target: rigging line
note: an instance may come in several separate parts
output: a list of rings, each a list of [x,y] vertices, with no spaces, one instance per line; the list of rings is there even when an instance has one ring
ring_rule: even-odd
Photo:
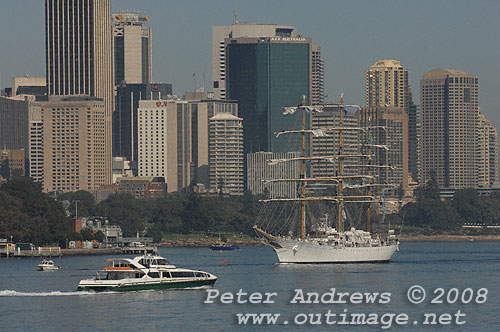
[[[274,208],[269,215],[267,219],[267,222],[266,227],[268,227],[268,229],[275,229],[277,224],[278,224],[283,221],[282,217],[284,213],[287,209],[288,208],[288,204],[271,204],[274,205]]]
[[[297,209],[294,207],[289,210],[289,213],[286,219],[285,218],[286,222],[281,224],[281,227],[278,229],[278,233],[282,234],[282,233],[286,228],[287,226],[292,225],[293,225],[293,221],[296,220],[296,216],[298,209]],[[291,204],[294,205],[296,204]]]

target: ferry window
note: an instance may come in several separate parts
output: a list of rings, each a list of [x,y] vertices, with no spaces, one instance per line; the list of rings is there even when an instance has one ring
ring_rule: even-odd
[[[170,273],[168,272],[162,272],[163,279],[164,278],[170,278]]]
[[[160,276],[159,272],[149,272],[148,275],[152,278],[160,278]]]
[[[178,278],[193,277],[194,275],[194,273],[192,272],[171,272],[172,279],[173,278]]]
[[[108,273],[106,279],[111,280],[116,280],[120,279],[120,277],[118,273],[114,272],[115,273]]]
[[[205,274],[204,273],[196,272],[195,273],[195,277],[205,277]]]
[[[135,273],[135,278],[142,278],[144,275],[144,273],[137,272],[139,273]]]
[[[160,265],[168,265],[168,262],[164,259],[158,259],[157,264]]]

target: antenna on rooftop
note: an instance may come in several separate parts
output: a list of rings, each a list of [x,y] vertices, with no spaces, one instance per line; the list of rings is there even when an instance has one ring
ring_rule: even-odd
[[[233,25],[238,23],[237,18],[236,10],[237,9],[233,8]]]

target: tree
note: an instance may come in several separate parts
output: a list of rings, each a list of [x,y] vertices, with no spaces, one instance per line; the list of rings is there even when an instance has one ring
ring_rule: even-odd
[[[5,179],[10,179],[10,173],[9,160],[7,159],[5,159],[1,161],[0,172],[0,176],[4,178]]]
[[[82,241],[83,239],[82,234],[78,232],[70,232],[67,237],[69,241]]]
[[[63,207],[61,203],[54,200],[46,194],[42,193],[39,187],[28,178],[21,178],[17,179],[13,179],[0,186],[0,237],[8,237],[13,236],[14,241],[31,242],[36,245],[64,243],[66,239],[66,234],[70,233],[70,224]]]
[[[98,231],[94,234],[94,239],[98,241],[99,242],[103,242],[105,237],[105,234],[101,231],[100,230]]]
[[[435,171],[431,171],[430,176],[430,177],[425,183],[423,188],[419,188],[416,193],[417,199],[421,201],[425,199],[438,200],[440,200],[440,193]]]
[[[96,202],[94,196],[89,192],[84,190],[80,190],[75,192],[70,192],[62,194],[59,198],[61,200],[65,200],[70,201],[69,212],[72,217],[76,217],[78,213],[78,217],[91,217],[95,215],[96,207]]]
[[[141,231],[144,230],[144,220],[142,216],[144,211],[141,204],[140,200],[135,199],[132,195],[123,193],[125,194],[115,194],[111,195],[105,200],[101,202],[97,205],[97,214],[107,217],[111,224],[119,225],[122,229],[124,236],[129,236],[127,237],[135,236],[137,231]]]
[[[85,229],[80,230],[80,234],[81,234],[83,240],[86,241],[90,241],[94,239],[94,236],[91,229],[87,228],[83,228]]]

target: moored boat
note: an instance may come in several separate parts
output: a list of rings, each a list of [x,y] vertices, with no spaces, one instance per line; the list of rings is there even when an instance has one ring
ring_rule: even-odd
[[[202,271],[179,268],[171,264],[161,256],[145,255],[147,256],[139,256],[132,259],[126,258],[107,259],[107,266],[97,273],[94,279],[81,280],[78,285],[77,291],[126,291],[149,290],[176,288],[190,288],[214,285],[217,279],[215,275]]]
[[[216,243],[211,245],[210,248],[213,250],[231,250],[240,249],[240,247],[235,245],[232,245],[228,243],[221,241],[217,241]]]

